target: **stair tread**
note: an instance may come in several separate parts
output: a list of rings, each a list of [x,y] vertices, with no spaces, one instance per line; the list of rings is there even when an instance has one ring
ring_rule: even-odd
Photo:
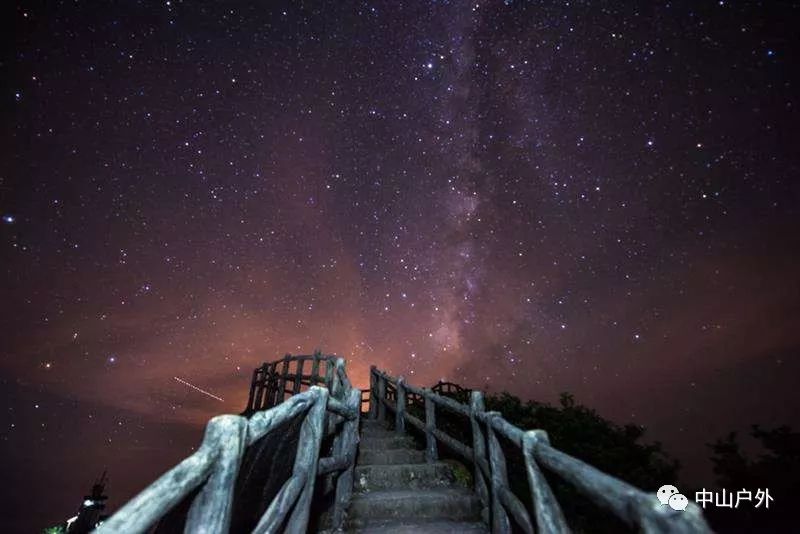
[[[407,435],[398,435],[393,432],[390,433],[377,435],[368,433],[367,434],[361,433],[361,440],[362,442],[367,440],[372,441],[382,441],[401,440],[411,442],[413,443],[414,441],[412,437]]]
[[[404,437],[402,436],[398,436],[394,431],[384,430],[378,431],[362,431],[360,435],[363,438],[374,438],[378,439],[396,437]]]
[[[368,444],[365,446],[362,444],[359,449],[366,452],[375,453],[385,451],[419,451],[419,449],[409,446],[398,444],[388,444],[385,446],[376,446],[372,444]]]
[[[458,482],[451,466],[442,462],[431,463],[379,464],[355,466],[354,489],[358,492],[365,492],[404,488],[417,490],[423,488],[440,488],[457,486]]]
[[[359,528],[350,529],[346,532],[357,534],[375,534],[387,532],[402,534],[413,534],[417,533],[426,534],[430,533],[455,534],[481,534],[490,532],[482,522],[444,521],[427,521],[423,520],[415,521],[405,521],[387,520],[385,521],[371,521]]]
[[[439,473],[441,472],[452,473],[452,466],[441,462],[431,463],[424,462],[420,463],[408,463],[386,464],[363,464],[354,466],[356,474],[369,474],[382,472],[393,473],[397,473],[406,471],[417,473]]]
[[[388,425],[381,423],[379,424],[367,422],[362,422],[361,427],[362,430],[387,430],[389,429]]]
[[[385,500],[398,501],[408,499],[433,498],[435,499],[440,498],[444,499],[451,498],[465,498],[474,499],[478,498],[471,491],[461,488],[432,488],[430,489],[390,489],[364,493],[354,494],[352,498],[354,502],[359,501],[387,501]]]
[[[373,464],[356,466],[356,470],[371,470],[380,469],[399,470],[405,468],[418,468],[439,469],[443,468],[452,469],[451,465],[445,462],[426,462],[424,463],[392,464]]]
[[[424,451],[413,449],[360,449],[357,461],[357,465],[389,465],[419,463],[425,463],[425,455]]]
[[[405,433],[398,434],[395,430],[382,429],[377,429],[373,430],[361,430],[361,436],[364,436],[376,438],[388,438],[392,437],[403,438],[410,438],[411,436]]]
[[[413,441],[408,441],[404,438],[396,438],[398,439],[361,440],[359,445],[362,450],[387,450],[391,449],[396,450],[404,449],[411,450],[417,450]]]
[[[412,517],[414,521],[449,521],[467,522],[480,520],[480,504],[476,496],[467,489],[447,487],[448,488],[398,489],[383,490],[353,494],[347,520],[348,526],[361,528],[382,521],[409,521]]]

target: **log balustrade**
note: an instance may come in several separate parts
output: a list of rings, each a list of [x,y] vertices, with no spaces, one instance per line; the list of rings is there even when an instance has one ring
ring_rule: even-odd
[[[483,394],[479,391],[469,391],[469,403],[458,401],[451,397],[462,393],[449,386],[440,387],[440,392],[411,385],[402,377],[393,377],[373,366],[370,371],[370,419],[394,419],[396,431],[401,435],[408,424],[425,434],[427,462],[437,462],[441,444],[473,466],[474,490],[482,503],[484,521],[494,534],[505,534],[512,531],[512,524],[526,533],[539,532],[561,534],[570,531],[559,504],[542,472],[543,468],[574,487],[597,505],[604,508],[630,526],[648,534],[668,534],[711,533],[699,507],[692,502],[684,511],[676,511],[659,503],[654,494],[645,492],[553,447],[544,430],[523,430],[505,420],[500,413],[485,410]],[[505,457],[499,437],[506,439],[520,450],[523,455],[531,501],[529,506],[513,493],[509,484]],[[464,443],[437,428],[437,410],[445,410],[468,418],[472,433],[471,443]],[[424,421],[408,411],[409,399],[424,404]]]
[[[335,530],[344,527],[346,511],[351,499],[361,411],[365,400],[361,391],[353,387],[346,373],[344,359],[316,354],[309,356],[287,356],[255,370],[247,407],[241,415],[221,415],[209,421],[201,447],[142,491],[97,528],[98,534],[148,532],[178,504],[190,500],[184,532],[226,532],[230,529],[236,481],[243,455],[255,442],[291,422],[299,423],[299,436],[291,474],[267,505],[252,533],[307,532],[316,484],[321,481],[323,494],[333,495],[329,527]],[[437,462],[442,446],[472,465],[474,490],[482,506],[483,520],[493,533],[507,534],[515,527],[524,532],[568,533],[569,526],[542,470],[555,475],[630,526],[651,534],[711,533],[699,508],[693,502],[682,512],[661,505],[652,493],[647,493],[552,447],[544,430],[523,430],[507,422],[500,413],[485,410],[483,394],[443,382],[431,388],[418,388],[401,377],[393,377],[373,366],[370,370],[368,418],[393,421],[398,435],[411,426],[424,434],[426,462]],[[521,452],[530,493],[527,504],[510,487],[501,439],[509,442]],[[471,438],[455,438],[444,431],[436,418],[440,409],[468,418]]]
[[[308,527],[312,498],[319,477],[334,491],[331,523],[333,528],[342,527],[352,491],[362,396],[346,376],[344,359],[316,354],[308,356],[291,356],[266,364],[255,371],[247,408],[242,415],[222,415],[212,418],[207,425],[203,441],[199,449],[138,494],[96,529],[99,534],[123,533],[132,534],[148,532],[167,513],[197,490],[186,516],[184,532],[228,532],[238,471],[246,448],[283,425],[299,418],[302,422],[292,473],[269,504],[254,529],[254,533],[305,533]],[[333,437],[330,451],[321,451],[323,439]],[[310,361],[310,374],[304,371]]]

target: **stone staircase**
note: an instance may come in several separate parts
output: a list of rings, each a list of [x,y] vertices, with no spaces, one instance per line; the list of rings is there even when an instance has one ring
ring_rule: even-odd
[[[398,435],[379,421],[362,420],[361,437],[354,479],[354,491],[348,513],[347,531],[365,534],[383,532],[402,533],[451,533],[468,534],[489,533],[480,518],[480,504],[473,491],[457,481],[453,467],[444,462],[426,463],[424,451],[417,450],[411,437]]]

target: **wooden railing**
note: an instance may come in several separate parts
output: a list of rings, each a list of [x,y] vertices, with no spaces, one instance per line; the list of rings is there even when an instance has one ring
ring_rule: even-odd
[[[440,380],[438,383],[431,387],[431,391],[445,397],[451,398],[465,404],[468,404],[472,390],[470,389],[464,388],[458,384],[453,383]]]
[[[225,533],[230,528],[235,484],[245,449],[274,430],[299,418],[302,422],[292,473],[269,504],[254,529],[254,533],[303,533],[307,530],[312,497],[318,477],[325,475],[325,481],[335,493],[331,521],[333,529],[342,527],[352,491],[362,392],[353,388],[346,374],[344,359],[316,354],[312,356],[290,356],[262,367],[274,371],[281,363],[281,373],[277,375],[266,374],[262,394],[252,389],[245,415],[221,415],[209,420],[201,447],[197,451],[170,470],[132,499],[98,527],[97,533],[142,533],[148,531],[167,513],[199,488],[191,503],[185,522],[184,532]],[[323,439],[332,436],[333,440],[328,456],[320,458]],[[302,375],[304,362],[313,362],[310,376]],[[325,364],[324,379],[319,376],[319,364]],[[290,380],[293,388],[287,392],[286,384]],[[282,401],[286,392],[292,396]],[[304,383],[309,389],[300,391]],[[259,406],[271,408],[258,411]]]
[[[457,384],[440,380],[439,382],[430,388],[432,392],[464,403],[468,403],[472,390],[464,388]],[[406,404],[409,406],[424,406],[424,399],[422,396],[410,391],[406,391]],[[386,389],[386,397],[388,401],[392,402],[396,401],[396,388],[390,382]],[[370,392],[366,391],[362,394],[367,394]]]
[[[471,391],[468,405],[425,388],[418,388],[406,383],[403,377],[395,378],[372,366],[370,373],[370,418],[383,420],[387,418],[387,410],[393,413],[396,432],[403,435],[407,423],[424,433],[426,442],[426,460],[433,463],[439,459],[438,446],[442,444],[472,465],[474,473],[474,489],[483,507],[483,518],[494,533],[511,533],[512,521],[524,532],[567,533],[569,529],[559,504],[541,470],[541,466],[570,484],[596,504],[606,509],[627,524],[646,533],[670,534],[711,533],[699,507],[693,503],[681,512],[660,504],[656,497],[605,473],[551,446],[544,430],[523,430],[507,422],[500,413],[485,411],[483,395],[480,391]],[[505,457],[498,436],[504,437],[522,452],[532,502],[529,509],[510,489]],[[471,443],[464,443],[440,430],[435,422],[438,408],[469,418],[472,436]],[[424,406],[424,421],[407,411],[409,399],[421,399]]]
[[[249,394],[248,403],[242,415],[249,415],[258,411],[269,409],[279,404],[289,397],[297,394],[314,385],[323,386],[330,390],[334,378],[335,358],[331,356],[325,356],[317,352],[312,355],[298,355],[294,356],[287,354],[283,359],[264,364],[254,370]]]

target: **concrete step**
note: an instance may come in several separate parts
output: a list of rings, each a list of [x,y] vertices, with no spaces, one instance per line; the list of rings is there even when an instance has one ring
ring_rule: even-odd
[[[483,523],[479,522],[441,521],[426,521],[383,521],[369,522],[363,527],[350,529],[346,532],[356,534],[384,534],[388,533],[399,534],[488,534],[489,530]]]
[[[361,439],[374,438],[380,439],[392,437],[396,437],[399,435],[393,431],[385,430],[362,430],[360,434]]]
[[[451,520],[465,522],[475,522],[479,520],[480,506],[477,497],[469,491],[462,489],[421,489],[417,490],[407,490],[381,491],[353,494],[348,515],[348,526],[361,528],[373,525],[377,522],[393,520],[397,521],[442,520]]]
[[[388,425],[383,421],[362,420],[360,428],[361,432],[385,431],[389,431]]]
[[[362,427],[377,426],[385,426],[386,422],[381,420],[373,419],[368,419],[362,418],[360,420]]]
[[[359,448],[357,462],[358,465],[365,465],[388,464],[390,465],[403,464],[425,463],[425,458],[424,451],[405,449],[392,449],[384,450]]]
[[[355,467],[354,489],[358,492],[405,489],[436,488],[449,487],[456,485],[456,478],[451,466],[445,463],[417,463],[415,464],[376,465],[364,465]]]
[[[412,437],[406,436],[400,436],[392,435],[384,437],[363,436],[360,441],[359,446],[363,449],[410,449],[415,449],[415,443]]]
[[[360,431],[364,431],[389,430],[389,426],[383,422],[361,421]]]

